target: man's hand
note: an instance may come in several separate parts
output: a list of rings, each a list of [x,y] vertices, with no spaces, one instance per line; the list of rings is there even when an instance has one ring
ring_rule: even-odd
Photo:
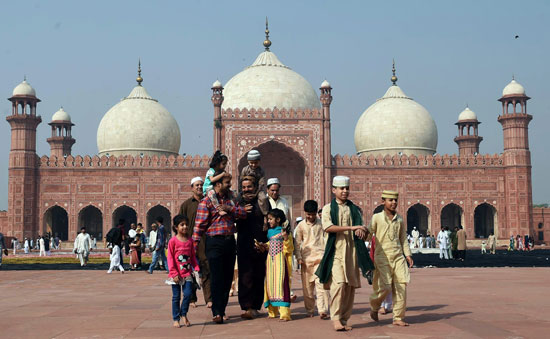
[[[301,259],[296,260],[298,261],[298,265],[303,265],[303,260]]]
[[[247,213],[251,213],[253,209],[253,206],[250,204],[246,204],[244,207],[244,208]]]
[[[414,263],[412,257],[410,256],[406,256],[406,259],[409,265],[409,268],[412,268]]]

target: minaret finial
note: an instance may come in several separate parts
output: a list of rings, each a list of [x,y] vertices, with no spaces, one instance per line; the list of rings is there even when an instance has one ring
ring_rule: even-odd
[[[513,73],[512,78],[512,80],[515,80],[515,75]]]
[[[395,61],[393,58],[392,71],[392,75],[391,80],[394,86],[395,86],[398,79],[396,76]]]
[[[143,78],[141,76],[141,66],[140,57],[138,60],[138,77],[136,79],[137,82],[140,87],[143,80]]]
[[[271,46],[271,41],[269,39],[268,19],[266,15],[266,26],[265,33],[266,37],[263,43],[264,46],[266,51],[269,51],[269,47]]]

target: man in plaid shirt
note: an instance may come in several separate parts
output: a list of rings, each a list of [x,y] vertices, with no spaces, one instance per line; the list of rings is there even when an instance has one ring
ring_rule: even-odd
[[[212,183],[219,203],[219,209],[216,208],[208,196],[204,197],[198,205],[193,238],[196,250],[203,234],[206,233],[206,254],[210,268],[210,272],[212,299],[212,307],[213,321],[217,323],[223,323],[234,271],[236,248],[234,234],[236,230],[234,221],[238,218],[246,218],[246,216],[252,209],[252,205],[238,206],[228,198],[228,194],[231,187],[231,174],[227,174],[217,181]],[[220,215],[220,210],[224,211],[228,214]]]

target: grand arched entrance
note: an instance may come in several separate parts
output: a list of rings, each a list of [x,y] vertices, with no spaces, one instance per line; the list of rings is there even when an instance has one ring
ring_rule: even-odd
[[[133,223],[137,223],[137,215],[136,211],[132,208],[128,206],[124,205],[123,205],[115,209],[115,210],[112,215],[112,226],[117,226],[119,222],[120,219],[125,219],[124,226],[126,233],[130,228],[130,224]]]
[[[491,204],[484,203],[477,206],[474,212],[474,230],[475,238],[487,238],[492,232],[498,237],[496,230],[497,226],[497,215],[496,210]]]
[[[270,141],[253,148],[259,151],[261,155],[261,166],[266,173],[266,179],[273,177],[279,178],[281,185],[281,196],[288,200],[289,205],[292,206],[292,217],[302,215],[302,211],[304,202],[314,197],[306,196],[309,187],[306,187],[306,166],[304,160],[297,152],[283,144],[275,141]],[[246,154],[240,159],[238,169],[239,173],[247,164]],[[238,186],[237,177],[234,181],[235,190]]]
[[[449,227],[450,230],[454,230],[454,228],[459,226],[463,226],[463,211],[460,206],[453,203],[450,203],[443,208],[441,212],[441,226],[444,227],[444,226]]]
[[[54,237],[58,236],[60,240],[64,241],[68,241],[68,215],[65,209],[59,206],[53,206],[46,211],[44,215],[43,222],[43,234],[50,233]]]
[[[410,234],[414,227],[416,227],[422,235],[426,235],[427,232],[430,228],[430,214],[429,209],[425,206],[419,203],[410,207],[407,212],[407,232]]]
[[[147,213],[147,227],[148,231],[150,231],[152,223],[156,221],[157,217],[162,216],[166,234],[169,238],[172,233],[171,228],[172,223],[170,211],[165,207],[161,205],[156,205],[150,209]]]
[[[102,212],[94,206],[90,205],[84,208],[79,212],[78,219],[78,230],[79,232],[81,227],[86,227],[87,234],[88,233],[99,241],[103,236],[103,219]]]

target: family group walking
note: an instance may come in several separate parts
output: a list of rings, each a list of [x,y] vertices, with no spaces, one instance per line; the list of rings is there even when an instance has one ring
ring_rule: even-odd
[[[206,305],[212,309],[213,322],[220,324],[229,319],[226,313],[237,257],[238,277],[238,299],[243,319],[254,319],[263,306],[267,309],[268,317],[286,321],[291,320],[293,255],[300,266],[305,307],[309,316],[314,316],[316,303],[320,319],[331,319],[336,331],[352,330],[349,320],[354,306],[355,289],[361,287],[361,272],[364,277],[373,272],[373,292],[370,298],[372,319],[378,322],[378,311],[389,294],[393,294],[394,325],[405,326],[406,286],[409,281],[409,269],[413,264],[402,217],[396,213],[398,192],[384,191],[382,195],[384,210],[374,215],[368,227],[364,225],[361,209],[348,199],[350,192],[350,177],[334,176],[332,183],[333,200],[322,208],[321,219],[317,217],[318,205],[313,199],[304,203],[305,218],[293,230],[289,221],[290,212],[287,204],[278,194],[281,184],[278,178],[267,179],[260,163],[261,154],[255,149],[247,154],[248,165],[244,167],[238,180],[238,193],[231,192],[232,176],[225,171],[228,158],[218,151],[214,155],[205,178],[197,177],[191,180],[192,196],[181,205],[180,212],[174,219],[173,230],[176,235],[168,244],[169,284],[173,286],[172,313],[175,327],[179,327],[181,319],[187,327],[190,323],[187,315],[190,303],[196,301],[196,289],[202,287]],[[365,244],[372,237],[377,237],[372,262]]]

